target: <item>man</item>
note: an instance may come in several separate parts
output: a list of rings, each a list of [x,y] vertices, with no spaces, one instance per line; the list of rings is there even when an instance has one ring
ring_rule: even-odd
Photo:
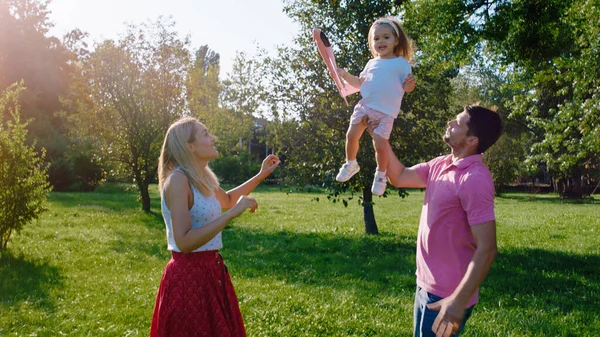
[[[478,299],[478,288],[486,277],[497,253],[494,207],[494,187],[490,172],[482,161],[482,153],[496,142],[502,131],[502,121],[495,112],[479,106],[468,106],[449,123],[443,139],[451,147],[451,154],[408,168],[404,166],[389,149],[388,179],[395,187],[426,188],[418,233],[416,262],[417,290],[415,297],[414,337],[441,336],[459,336]]]

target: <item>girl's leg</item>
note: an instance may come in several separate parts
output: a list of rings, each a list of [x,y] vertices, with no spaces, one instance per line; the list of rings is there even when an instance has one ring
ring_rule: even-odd
[[[390,148],[389,140],[384,138],[377,134],[373,132],[373,143],[376,154],[377,171],[384,172],[387,170],[388,163],[388,159],[387,152]]]
[[[340,182],[344,182],[350,179],[354,175],[360,171],[360,168],[356,161],[356,157],[358,152],[359,146],[359,141],[362,134],[366,128],[366,124],[362,123],[352,124],[350,125],[346,135],[346,163],[340,168],[339,172],[336,177],[336,180]]]
[[[375,174],[371,191],[373,195],[380,196],[384,194],[386,187],[387,182],[386,177],[388,161],[387,150],[390,145],[388,140],[377,134],[373,132],[373,142],[376,154],[377,170]]]
[[[346,136],[346,148],[345,146],[346,154],[346,160],[348,161],[352,160],[356,160],[357,155],[359,148],[359,141],[366,128],[363,122],[356,124],[350,124]]]

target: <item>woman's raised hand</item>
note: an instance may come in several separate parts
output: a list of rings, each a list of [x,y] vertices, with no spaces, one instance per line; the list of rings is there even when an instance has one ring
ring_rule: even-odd
[[[264,178],[271,174],[280,163],[279,159],[276,155],[272,154],[266,157],[263,161],[261,167],[260,173],[261,175],[265,174]]]

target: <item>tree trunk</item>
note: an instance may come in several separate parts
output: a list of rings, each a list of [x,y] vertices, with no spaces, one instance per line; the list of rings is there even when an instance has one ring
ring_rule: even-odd
[[[142,201],[142,210],[146,212],[150,212],[151,206],[151,202],[148,189],[149,185],[147,184],[140,184],[139,186],[140,194]]]
[[[378,234],[378,230],[376,222],[373,208],[372,197],[372,193],[369,186],[363,189],[363,205],[364,215],[365,233],[368,234],[374,234],[374,235]]]

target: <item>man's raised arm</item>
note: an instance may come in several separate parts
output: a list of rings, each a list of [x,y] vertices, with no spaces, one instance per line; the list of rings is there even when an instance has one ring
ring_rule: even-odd
[[[425,188],[426,184],[418,175],[415,168],[413,167],[408,168],[403,165],[395,155],[390,147],[388,147],[388,161],[387,176],[391,184],[396,187],[409,188]]]

